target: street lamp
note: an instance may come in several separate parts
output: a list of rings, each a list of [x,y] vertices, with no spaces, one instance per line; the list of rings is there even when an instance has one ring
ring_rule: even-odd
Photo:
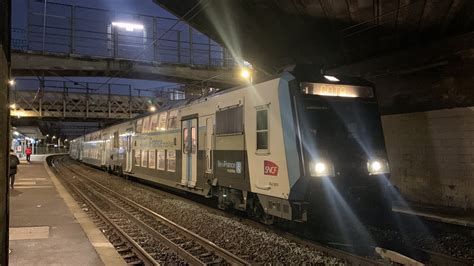
[[[116,27],[123,28],[127,31],[133,32],[135,30],[143,30],[144,28],[145,27],[141,24],[139,24],[124,22],[112,22],[112,25]]]
[[[251,69],[244,67],[242,69],[241,67],[240,73],[240,77],[245,80],[246,80],[251,83],[252,83],[252,73]]]

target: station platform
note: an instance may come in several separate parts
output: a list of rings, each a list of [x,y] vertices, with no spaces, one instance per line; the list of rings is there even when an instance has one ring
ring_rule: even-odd
[[[450,224],[474,228],[474,210],[467,210],[459,208],[438,206],[426,204],[414,203],[408,203],[394,202],[392,207],[392,211],[397,213],[416,216],[429,220]]]
[[[32,156],[30,164],[23,159],[19,165],[14,188],[9,190],[10,208],[9,244],[11,251],[9,258],[9,265],[125,265],[125,263],[110,243],[78,205],[50,170],[45,161],[45,156]]]

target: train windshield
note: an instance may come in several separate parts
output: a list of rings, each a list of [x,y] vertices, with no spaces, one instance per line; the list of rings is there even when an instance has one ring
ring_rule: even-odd
[[[369,153],[383,148],[383,136],[377,104],[375,100],[333,97],[305,96],[303,99],[303,105],[299,108],[305,108],[301,111],[303,142],[310,147],[327,150],[351,150],[355,149],[361,152]]]

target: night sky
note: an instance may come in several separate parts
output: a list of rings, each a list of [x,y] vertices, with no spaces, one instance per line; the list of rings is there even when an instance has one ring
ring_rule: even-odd
[[[79,1],[69,0],[57,1],[47,1],[50,5],[47,6],[47,14],[51,13],[56,16],[62,12],[61,9],[55,8],[54,3],[68,4],[73,5],[92,8],[106,9],[106,10],[144,15],[165,17],[166,18],[177,18],[150,0],[85,0]],[[35,23],[31,17],[36,17],[36,24],[42,24],[42,8],[44,5],[44,1],[38,0],[14,0],[13,5],[12,28],[25,29],[29,19],[30,23]],[[174,84],[151,80],[124,79],[118,78],[114,78],[108,83],[120,83],[131,84],[133,88],[145,89],[171,85]],[[104,82],[108,80],[108,77],[66,77],[79,82]],[[17,89],[31,89],[36,86],[33,82],[18,82]],[[83,18],[92,20],[97,19],[97,14],[90,14]],[[51,76],[45,79],[62,80],[64,78]],[[27,17],[28,4],[33,12]],[[47,26],[56,23],[48,18]],[[13,39],[18,38],[19,35],[13,32]],[[118,90],[116,93],[122,94],[127,92]],[[149,93],[143,91],[142,95],[148,95]],[[184,25],[177,25],[176,28],[182,27]],[[134,96],[138,93],[135,89]],[[18,77],[21,78],[30,78],[28,77]],[[66,18],[69,15],[65,14]],[[42,30],[39,27],[38,31]],[[30,77],[33,79],[36,77]]]

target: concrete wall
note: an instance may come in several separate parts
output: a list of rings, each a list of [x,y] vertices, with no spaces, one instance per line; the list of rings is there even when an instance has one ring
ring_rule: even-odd
[[[382,119],[389,159],[391,166],[393,183],[401,190],[403,196],[408,200],[425,203],[466,208],[474,208],[474,107],[469,108],[460,108],[414,113],[383,116]]]

